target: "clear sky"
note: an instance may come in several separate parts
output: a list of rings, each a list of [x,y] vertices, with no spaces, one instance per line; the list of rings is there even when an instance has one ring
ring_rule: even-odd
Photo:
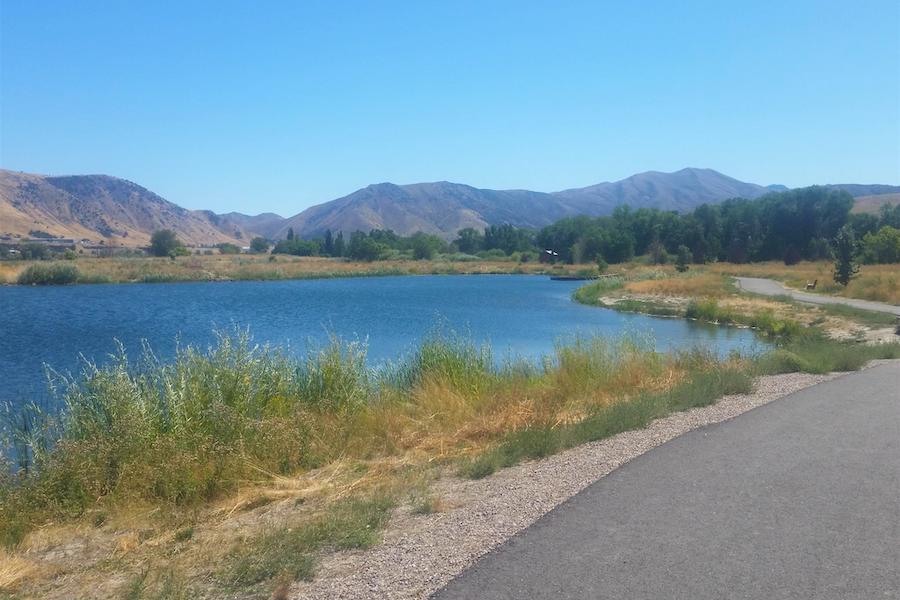
[[[617,179],[646,170],[674,171],[685,166],[709,167],[746,181],[797,186],[815,183],[900,183],[900,4],[897,0],[738,2],[465,1],[121,2],[2,0],[0,7],[0,167],[49,174],[105,173],[130,179],[185,207],[254,213],[269,210],[288,215],[375,182],[457,181],[481,187],[550,191]]]

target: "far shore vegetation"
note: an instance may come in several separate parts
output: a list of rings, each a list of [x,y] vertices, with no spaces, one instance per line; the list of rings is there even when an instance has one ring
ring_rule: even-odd
[[[755,200],[734,199],[715,205],[703,205],[686,214],[649,209],[617,208],[610,217],[568,217],[537,231],[505,225],[461,229],[452,241],[421,232],[405,237],[383,229],[345,234],[328,231],[315,239],[301,239],[290,229],[283,240],[252,239],[244,250],[232,244],[220,244],[215,248],[187,248],[171,230],[155,231],[146,254],[136,250],[108,249],[109,258],[89,257],[70,249],[61,256],[40,245],[41,239],[21,243],[16,255],[0,247],[0,283],[41,284],[261,280],[419,274],[526,273],[592,277],[608,272],[632,272],[643,265],[671,268],[680,273],[705,272],[773,277],[801,289],[813,283],[812,291],[900,304],[900,284],[895,266],[900,263],[900,205],[884,204],[878,213],[850,213],[854,201],[846,192],[816,186],[770,194]]]

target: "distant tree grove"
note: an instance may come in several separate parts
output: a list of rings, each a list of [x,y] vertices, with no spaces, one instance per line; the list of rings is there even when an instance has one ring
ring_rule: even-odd
[[[611,216],[594,217],[580,216],[565,218],[538,231],[501,224],[480,229],[464,227],[451,242],[433,234],[419,232],[409,236],[401,236],[390,230],[355,231],[345,243],[343,232],[326,231],[315,239],[302,239],[290,232],[289,238],[276,243],[273,252],[303,256],[328,256],[370,261],[397,258],[430,259],[443,253],[462,261],[465,257],[489,259],[513,256],[522,261],[534,260],[545,250],[554,251],[562,262],[606,264],[621,263],[642,255],[657,265],[673,259],[682,270],[689,264],[722,261],[738,263],[777,260],[790,264],[803,260],[834,259],[838,234],[843,229],[841,249],[846,250],[849,238],[854,261],[869,263],[900,262],[900,205],[882,207],[879,214],[851,214],[853,199],[847,192],[819,186],[813,187],[774,193],[756,199],[731,199],[715,205],[705,204],[686,214],[649,208],[633,210],[626,206],[617,207]]]

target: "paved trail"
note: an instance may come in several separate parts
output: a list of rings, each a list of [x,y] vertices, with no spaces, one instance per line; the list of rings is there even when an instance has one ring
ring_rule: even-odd
[[[684,599],[757,598],[876,599],[900,597],[900,360],[811,387],[726,422],[690,432],[639,457],[589,487],[492,552],[435,595],[439,599],[604,599]]]
[[[816,294],[793,290],[785,287],[779,282],[768,279],[745,277],[736,277],[739,287],[748,292],[769,296],[788,295],[798,301],[815,304],[842,304],[862,309],[879,312],[884,312],[900,316],[900,307],[885,303]]]

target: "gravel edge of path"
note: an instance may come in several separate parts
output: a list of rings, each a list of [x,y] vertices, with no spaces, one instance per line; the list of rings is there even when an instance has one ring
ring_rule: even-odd
[[[802,389],[840,377],[843,373],[820,375],[792,373],[757,378],[752,393],[724,397],[712,405],[674,414],[653,422],[645,429],[625,432],[603,440],[582,445],[538,461],[532,461],[504,469],[485,479],[473,481],[449,477],[438,481],[431,490],[451,508],[443,512],[427,515],[413,515],[408,507],[397,509],[387,528],[382,543],[368,550],[340,552],[323,558],[315,580],[292,585],[291,597],[309,599],[352,599],[375,598],[408,599],[426,598],[452,580],[480,558],[566,500],[627,462],[691,430],[728,420]],[[869,366],[896,361],[873,361]]]

